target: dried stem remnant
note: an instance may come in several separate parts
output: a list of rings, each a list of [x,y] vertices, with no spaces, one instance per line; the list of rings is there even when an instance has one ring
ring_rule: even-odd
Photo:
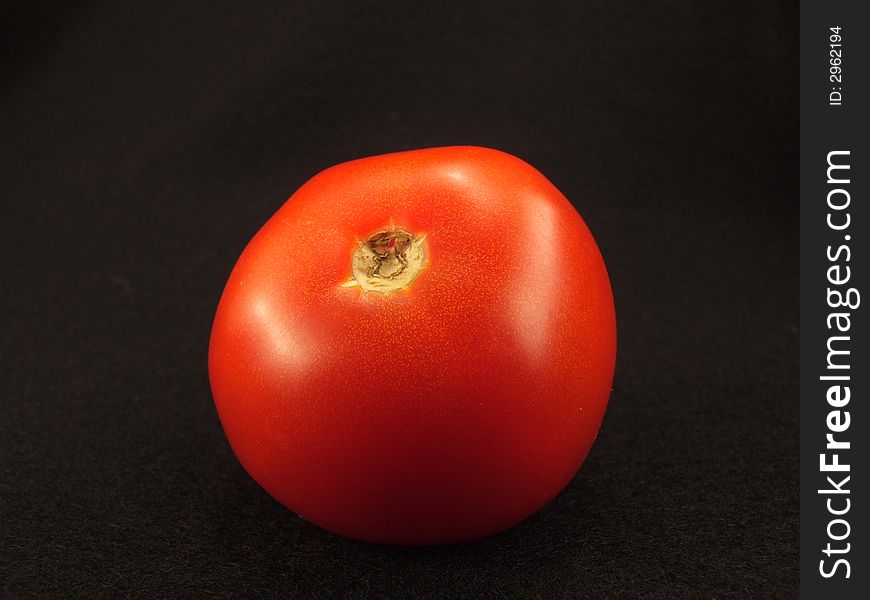
[[[386,294],[406,288],[418,275],[425,262],[424,236],[415,236],[407,231],[392,227],[371,234],[365,239],[360,241],[352,260],[352,272],[354,282],[367,292],[372,291]]]

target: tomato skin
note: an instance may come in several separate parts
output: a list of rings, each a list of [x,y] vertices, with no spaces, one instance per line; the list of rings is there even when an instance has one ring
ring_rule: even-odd
[[[520,522],[554,497],[576,473],[596,437],[610,393],[616,352],[615,310],[606,269],[591,233],[569,202],[541,173],[510,154],[477,147],[447,147],[383,155],[344,163],[321,172],[297,191],[250,241],[231,274],[217,310],[209,350],[209,372],[216,407],[233,450],[249,474],[274,497],[301,516],[333,532],[367,541],[403,544],[433,544],[466,541],[492,534]],[[386,295],[351,286],[351,258],[361,239],[392,224],[425,237],[427,263],[408,288]]]

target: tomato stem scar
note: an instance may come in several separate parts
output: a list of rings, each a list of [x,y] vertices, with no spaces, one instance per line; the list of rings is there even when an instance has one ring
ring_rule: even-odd
[[[407,288],[417,276],[425,264],[424,235],[415,235],[403,229],[397,228],[391,224],[389,228],[376,231],[358,242],[352,258],[352,280],[347,282],[344,286],[359,285],[364,292],[378,292],[386,295]]]

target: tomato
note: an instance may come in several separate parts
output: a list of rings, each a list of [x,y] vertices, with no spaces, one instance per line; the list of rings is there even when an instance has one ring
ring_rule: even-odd
[[[300,188],[257,233],[238,260],[220,300],[210,341],[209,372],[215,403],[229,442],[244,468],[269,493],[300,516],[331,531],[362,540],[402,544],[431,544],[467,541],[497,532],[523,520],[558,494],[581,466],[598,432],[610,393],[616,350],[615,314],[609,280],[595,240],[574,208],[546,178],[522,160],[499,151],[475,147],[449,147],[396,153],[351,161],[323,171]]]

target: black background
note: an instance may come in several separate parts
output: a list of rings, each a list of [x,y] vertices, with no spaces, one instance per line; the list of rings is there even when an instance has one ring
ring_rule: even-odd
[[[0,595],[15,597],[30,592],[68,596],[227,594],[309,597],[791,597],[798,588],[798,115],[797,8],[795,2],[638,2],[494,3],[343,2],[63,4],[48,9],[23,1],[3,3],[0,96],[0,243]],[[453,144],[487,145],[516,154],[537,167],[571,199],[596,235],[612,277],[621,343],[613,396],[601,434],[581,472],[556,500],[524,523],[492,538],[461,546],[414,549],[369,545],[334,536],[300,520],[258,488],[233,459],[212,405],[206,367],[208,333],[222,286],[247,240],[296,188],[319,170],[349,159],[399,150]]]

